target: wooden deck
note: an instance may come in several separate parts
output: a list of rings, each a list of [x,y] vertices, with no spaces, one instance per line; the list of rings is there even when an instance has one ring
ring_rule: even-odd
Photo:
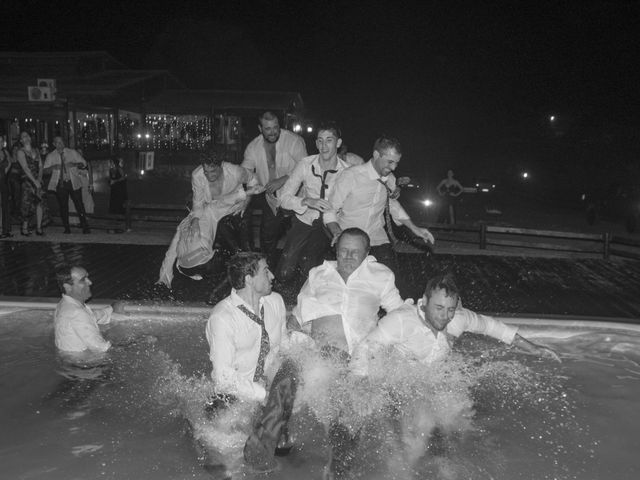
[[[454,272],[463,293],[464,305],[479,311],[512,314],[583,315],[603,317],[619,317],[640,321],[640,262],[634,260],[583,258],[551,258],[439,254],[434,256],[398,254],[402,273],[397,282],[403,296],[419,297],[429,275],[444,268]],[[84,244],[19,242],[0,242],[0,295],[7,297],[58,297],[59,293],[54,274],[56,265],[62,262],[80,263],[87,268],[93,281],[94,299],[127,299],[131,301],[171,302],[175,304],[205,304],[227,293],[223,290],[211,299],[212,291],[224,276],[224,262],[217,262],[209,278],[196,282],[177,274],[171,291],[155,284],[166,247],[149,245]],[[278,289],[289,305],[294,303],[299,285]]]

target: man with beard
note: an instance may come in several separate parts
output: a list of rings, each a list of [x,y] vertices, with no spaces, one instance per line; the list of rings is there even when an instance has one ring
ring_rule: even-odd
[[[242,166],[255,173],[259,184],[266,186],[264,194],[257,195],[253,203],[254,208],[260,208],[262,212],[260,227],[260,238],[261,250],[266,255],[270,265],[274,262],[273,257],[278,241],[282,234],[285,227],[285,216],[282,210],[279,191],[284,185],[298,162],[308,154],[302,137],[280,127],[278,117],[268,110],[259,117],[259,130],[261,134],[248,144],[245,150]]]
[[[331,121],[318,126],[316,142],[319,154],[306,157],[299,162],[282,189],[281,202],[283,208],[294,211],[296,215],[292,219],[292,226],[287,235],[282,254],[276,270],[276,278],[283,283],[292,279],[298,269],[303,278],[306,278],[310,269],[320,264],[326,251],[330,245],[330,235],[322,221],[322,215],[332,207],[327,198],[339,173],[350,166],[338,157],[337,153],[341,143],[340,129]],[[298,191],[303,192],[297,196]]]

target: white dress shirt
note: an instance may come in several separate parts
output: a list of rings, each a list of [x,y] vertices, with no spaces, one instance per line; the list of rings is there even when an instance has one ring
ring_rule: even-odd
[[[76,150],[64,147],[63,154],[67,171],[72,185],[72,189],[75,190],[82,188],[82,177],[75,164],[80,163],[86,166],[87,164],[85,160]],[[46,169],[56,165],[62,165],[61,156],[57,149],[47,155],[42,169]],[[55,169],[53,171],[47,187],[48,190],[56,190],[60,177],[62,174],[62,169]],[[74,165],[70,165],[72,162]]]
[[[243,305],[250,311],[254,310],[237,295],[234,289],[231,294],[220,302],[213,308],[206,327],[206,337],[210,347],[210,358],[213,367],[211,375],[216,385],[217,392],[232,394],[243,400],[262,401],[266,396],[265,384],[253,381],[260,351],[262,332],[261,326],[251,319],[239,309],[237,305]],[[264,322],[269,338],[270,350],[265,360],[264,371],[266,377],[271,381],[279,366],[279,352],[286,347],[288,342],[286,330],[286,308],[282,297],[274,292],[260,299],[260,306],[264,308]]]
[[[69,352],[82,352],[86,350],[93,352],[105,352],[111,347],[111,343],[103,338],[97,324],[106,324],[110,322],[113,310],[111,306],[106,307],[95,312],[90,307],[67,295],[63,294],[61,299],[56,308],[54,315],[55,346],[62,351]]]
[[[320,213],[318,210],[312,209],[302,204],[303,198],[308,197],[319,199],[321,191],[323,170],[320,164],[319,155],[313,155],[304,158],[298,163],[281,190],[279,195],[282,207],[295,212],[298,219],[307,225],[311,225],[315,219],[319,218]],[[324,198],[328,199],[329,195],[332,190],[336,179],[340,172],[349,167],[349,165],[341,159],[337,157],[336,173],[328,173],[325,180],[326,186]],[[295,194],[300,190],[299,197]]]
[[[243,185],[254,186],[257,182],[253,174],[240,166],[222,161],[223,175],[221,193],[219,197],[212,199],[209,182],[204,174],[203,167],[199,165],[192,173],[193,204],[191,213],[180,222],[161,266],[158,281],[170,288],[173,280],[173,265],[178,260],[178,266],[189,268],[203,264],[209,261],[214,255],[213,249],[219,221],[226,216],[234,212],[247,198]],[[200,233],[197,237],[189,237],[192,218],[198,218],[199,229]]]
[[[356,345],[374,329],[378,321],[378,312],[380,307],[389,312],[404,304],[395,285],[394,273],[386,266],[376,261],[375,257],[369,255],[362,263],[348,278],[346,284],[338,272],[336,261],[326,261],[321,265],[312,269],[309,273],[309,277],[299,293],[296,306],[293,312],[302,326],[313,320],[324,316],[341,315],[345,335],[350,355]]]
[[[421,308],[422,300],[416,305],[406,305],[388,314],[379,321],[378,325],[356,349],[350,364],[352,371],[361,375],[366,375],[368,360],[382,346],[392,346],[409,359],[426,364],[430,364],[445,358],[451,350],[450,337],[457,337],[466,332],[478,333],[490,336],[508,344],[512,344],[518,328],[506,325],[502,322],[492,317],[479,314],[460,306],[456,309],[454,317],[443,331],[435,332],[427,326],[424,314]]]
[[[279,138],[276,143],[275,172],[276,178],[291,174],[298,162],[307,156],[306,146],[303,139],[296,134],[285,129],[281,129]],[[264,144],[265,141],[262,135],[259,135],[247,145],[244,154],[242,165],[251,172],[255,171],[258,181],[262,185],[266,185],[270,181],[269,176],[269,169]],[[270,206],[275,213],[280,204],[279,197],[265,193],[267,201]]]
[[[372,246],[378,246],[390,242],[384,227],[384,212],[388,196],[387,189],[378,180],[386,181],[388,188],[393,192],[396,187],[395,178],[392,173],[386,177],[380,177],[370,161],[364,164],[351,167],[343,171],[336,180],[328,199],[334,209],[323,216],[325,225],[336,221],[343,230],[350,227],[358,227],[369,235]],[[399,225],[399,221],[409,219],[408,215],[396,199],[389,199],[389,211],[395,223]]]

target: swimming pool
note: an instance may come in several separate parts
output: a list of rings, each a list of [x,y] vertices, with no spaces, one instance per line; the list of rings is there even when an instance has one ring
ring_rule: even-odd
[[[357,472],[362,478],[515,479],[637,479],[640,474],[640,409],[640,326],[617,323],[552,319],[504,319],[521,325],[521,333],[553,346],[563,357],[562,365],[517,354],[488,339],[472,336],[462,337],[451,360],[428,371],[389,361],[384,367],[410,421],[407,438],[399,441],[384,422],[370,422],[367,435],[362,435]],[[125,478],[152,479],[210,479],[200,465],[192,441],[185,427],[185,417],[211,439],[235,448],[246,432],[237,431],[234,438],[225,438],[201,416],[201,405],[210,392],[208,349],[203,330],[209,309],[158,307],[129,308],[131,318],[112,327],[111,336],[142,338],[139,343],[114,352],[81,370],[69,371],[58,361],[53,345],[52,304],[37,309],[35,305],[0,303],[0,383],[3,393],[0,402],[0,478],[21,479]],[[280,461],[280,469],[268,477],[280,479],[319,478],[329,450],[320,419],[333,413],[314,388],[326,388],[319,379],[310,374],[300,398],[311,406],[299,409],[292,424],[300,449]],[[425,455],[426,443],[419,440],[435,424],[445,429],[449,437],[444,453]],[[332,400],[343,402],[345,412],[354,393],[346,384],[332,389]],[[374,405],[381,390],[374,382],[365,396]],[[266,478],[245,471],[242,478]]]

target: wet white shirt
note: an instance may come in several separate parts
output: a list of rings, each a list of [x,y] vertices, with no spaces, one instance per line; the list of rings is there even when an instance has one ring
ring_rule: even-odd
[[[478,333],[490,336],[508,344],[512,344],[518,328],[506,325],[502,322],[492,317],[479,314],[462,307],[457,308],[454,317],[444,331],[434,333],[426,324],[424,313],[421,308],[422,300],[416,305],[406,305],[401,308],[391,312],[381,319],[377,326],[358,347],[354,353],[350,366],[353,372],[362,375],[366,375],[368,370],[367,366],[369,358],[379,350],[381,346],[392,346],[408,358],[426,364],[444,359],[449,353],[451,349],[451,337],[457,337],[466,332]]]
[[[393,174],[383,177],[378,174],[370,161],[364,164],[351,167],[343,171],[336,181],[328,199],[334,209],[323,216],[325,224],[337,222],[342,230],[351,227],[358,227],[369,235],[372,247],[382,245],[390,241],[384,228],[384,212],[388,196],[387,189],[378,180],[385,181],[390,190],[394,191],[396,187],[395,178]],[[394,221],[398,226],[400,221],[409,219],[408,215],[396,199],[389,199],[389,212]]]
[[[222,210],[229,208],[229,204],[233,205],[239,201],[243,201],[246,197],[243,186],[244,183],[250,186],[257,185],[257,179],[255,179],[254,174],[239,166],[226,162],[222,162],[223,175],[221,192],[220,196],[215,199],[212,198],[210,190],[209,182],[204,173],[202,165],[193,170],[191,184],[192,182],[193,202],[192,211],[197,214],[198,211],[207,207],[217,208]]]
[[[362,263],[348,278],[346,284],[338,272],[336,261],[326,261],[321,265],[312,269],[309,273],[309,277],[299,293],[296,306],[293,312],[300,324],[304,326],[311,321],[324,316],[341,315],[344,331],[350,355],[356,345],[374,329],[378,321],[378,312],[380,307],[389,312],[403,305],[404,303],[395,284],[394,274],[388,267],[376,261],[375,257],[369,255]]]
[[[62,155],[64,159],[69,178],[71,182],[73,191],[82,188],[82,176],[75,165],[77,163],[83,164],[85,167],[87,164],[85,160],[76,150],[65,147]],[[61,156],[57,149],[47,155],[42,169],[46,169],[56,165],[62,165]],[[60,177],[62,174],[62,169],[52,170],[52,174],[47,187],[48,190],[56,190]],[[70,165],[72,162],[74,165]]]
[[[244,400],[261,401],[266,397],[265,384],[253,381],[260,351],[262,331],[261,326],[251,319],[236,306],[243,305],[250,311],[254,310],[248,305],[232,290],[231,294],[220,302],[213,308],[206,327],[206,337],[210,347],[210,358],[213,367],[211,375],[216,385],[217,392],[232,394]],[[271,380],[279,367],[279,354],[287,342],[286,325],[286,307],[281,296],[275,292],[260,299],[260,306],[264,308],[264,322],[269,338],[270,350],[265,360],[264,375]]]
[[[298,162],[307,156],[306,146],[302,137],[285,129],[281,129],[279,138],[276,144],[275,171],[276,178],[291,174]],[[262,135],[259,135],[246,146],[242,166],[251,172],[255,172],[258,182],[262,185],[266,185],[269,181],[269,169],[264,144],[265,141]],[[279,197],[266,193],[266,198],[268,203],[274,212],[280,205]]]
[[[307,225],[311,225],[313,221],[319,217],[320,213],[318,210],[312,209],[302,204],[303,199],[307,197],[319,199],[321,191],[322,181],[317,175],[323,176],[324,171],[320,165],[319,155],[312,155],[303,159],[298,163],[285,184],[282,188],[280,194],[281,206],[286,209],[294,211],[298,219]],[[349,167],[349,165],[338,157],[336,167],[337,173],[328,173],[325,179],[326,186],[324,198],[327,200],[337,177],[340,172]],[[300,189],[300,195],[296,195]]]
[[[68,352],[82,352],[86,350],[94,352],[106,352],[111,346],[111,342],[104,340],[97,324],[106,324],[110,322],[113,310],[111,306],[94,311],[90,307],[63,293],[61,300],[56,307],[54,315],[55,344],[58,349]]]

